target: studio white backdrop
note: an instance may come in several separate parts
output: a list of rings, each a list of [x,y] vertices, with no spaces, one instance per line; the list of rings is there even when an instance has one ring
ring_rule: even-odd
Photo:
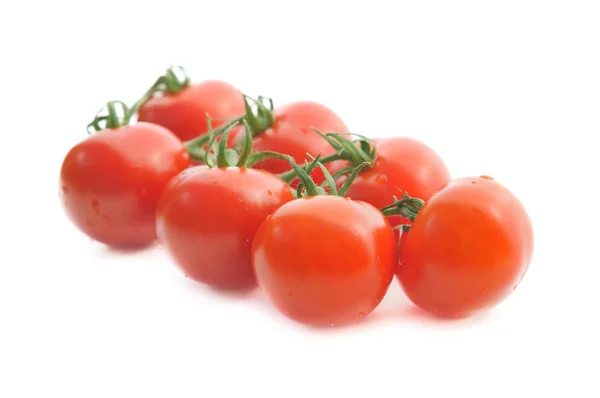
[[[598,397],[599,326],[598,321],[600,262],[598,255],[600,213],[598,204],[600,107],[600,6],[597,1],[324,1],[72,1],[4,2],[0,7],[1,77],[1,113],[0,388],[0,397],[336,397],[340,396],[467,397],[543,396],[553,391],[560,396]],[[259,293],[243,297],[219,295],[184,278],[158,247],[135,253],[114,252],[86,238],[65,219],[58,198],[58,175],[62,159],[70,147],[86,137],[85,126],[108,99],[135,100],[169,64],[186,65],[195,81],[211,78],[227,80],[250,95],[267,95],[280,104],[295,100],[316,100],[334,109],[354,132],[380,137],[411,136],[428,144],[442,156],[454,176],[492,175],[520,198],[531,215],[535,233],[535,257],[525,278],[509,300],[483,315],[459,321],[441,321],[419,311],[406,299],[395,281],[381,306],[360,325],[318,331],[292,323],[279,315]]]

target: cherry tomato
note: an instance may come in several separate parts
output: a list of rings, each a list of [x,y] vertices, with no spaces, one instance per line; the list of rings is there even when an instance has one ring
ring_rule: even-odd
[[[226,82],[215,80],[209,80],[193,84],[176,93],[163,93],[152,97],[141,106],[138,112],[138,120],[150,122],[161,125],[169,129],[183,141],[190,140],[200,135],[205,134],[208,130],[206,118],[206,113],[210,116],[212,126],[216,128],[234,118],[245,114],[245,109],[243,95],[239,90]]]
[[[302,163],[306,160],[310,160],[306,153],[316,157],[320,152],[323,157],[336,151],[319,135],[311,129],[314,128],[324,133],[335,132],[347,132],[348,128],[338,115],[327,107],[316,102],[302,101],[287,104],[276,108],[274,112],[274,122],[272,126],[259,134],[254,138],[253,148],[256,152],[263,151],[272,151],[289,155],[298,163]],[[291,169],[290,165],[287,161],[278,159],[269,159],[252,166],[256,168],[263,169],[276,174],[282,173]],[[312,176],[317,183],[323,182],[324,178],[320,169],[316,168]],[[243,137],[240,129],[240,134],[236,134],[235,142]]]
[[[528,268],[533,252],[533,232],[531,222],[522,204],[509,190],[489,177],[475,177],[453,180],[427,201],[416,217],[400,249],[400,264],[397,275],[406,294],[417,306],[442,316],[455,317],[466,316],[497,305],[512,293],[520,282]]]
[[[226,168],[211,168],[201,166],[188,169],[175,178],[165,190],[158,206],[157,226],[159,239],[182,271],[193,280],[221,289],[245,289],[255,287],[256,281],[251,264],[251,243],[260,224],[281,205],[293,199],[292,191],[285,183],[275,176],[265,171],[232,167]]]
[[[430,147],[415,139],[403,137],[373,140],[376,148],[376,158],[372,166],[360,173],[345,195],[354,199],[367,202],[380,209],[392,203],[394,196],[401,199],[404,193],[426,201],[446,183],[450,180],[450,173],[442,160]],[[393,226],[409,222],[401,217],[392,216],[389,220]],[[344,182],[346,175],[337,180],[340,185]]]
[[[253,264],[260,288],[283,314],[299,322],[315,325],[345,324],[359,320],[374,310],[383,298],[393,278],[395,257],[395,244],[392,229],[383,214],[369,204],[336,196],[313,196],[292,201],[284,205],[262,224],[254,240],[252,250]]]
[[[66,214],[78,228],[95,240],[116,247],[129,247],[150,244],[156,237],[155,218],[156,206],[160,194],[171,178],[189,166],[189,156],[180,140],[164,127],[148,123],[141,122],[134,125],[99,131],[72,148],[65,157],[60,174],[60,194]]]

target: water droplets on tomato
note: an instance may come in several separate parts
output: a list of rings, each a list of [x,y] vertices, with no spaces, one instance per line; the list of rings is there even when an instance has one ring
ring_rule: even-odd
[[[266,220],[270,220],[272,217],[272,215],[267,215],[266,218]]]
[[[99,214],[100,212],[100,205],[98,200],[94,199],[91,202],[91,206],[94,213]]]
[[[488,175],[481,175],[480,178],[490,180],[494,180],[494,178]]]
[[[244,242],[244,246],[246,246],[246,247],[250,245],[250,239],[245,239]]]
[[[359,318],[360,317],[364,317],[365,315],[365,313],[361,311],[361,312],[358,313]]]
[[[479,294],[483,294],[487,289],[487,286],[484,286],[480,289]]]
[[[375,237],[377,234],[377,230],[373,230],[372,233]]]
[[[270,196],[274,195],[273,194],[273,192],[269,190],[267,190],[267,194]]]
[[[386,175],[382,174],[380,174],[375,178],[375,182],[380,185],[383,185],[387,183],[388,179]]]
[[[377,256],[376,257],[376,262],[379,263],[381,262],[381,259],[379,255]]]
[[[102,214],[101,217],[107,222],[108,222],[112,221],[110,217],[108,215],[104,214]]]
[[[87,219],[86,218],[85,222],[87,226],[91,227],[92,225],[92,224],[91,220]]]
[[[66,195],[69,193],[69,188],[67,186],[63,185],[61,188],[63,193]]]
[[[145,197],[147,193],[147,189],[145,186],[140,192],[141,197]]]

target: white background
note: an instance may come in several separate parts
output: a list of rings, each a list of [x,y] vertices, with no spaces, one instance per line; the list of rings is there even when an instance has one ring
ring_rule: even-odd
[[[284,397],[366,396],[439,397],[545,396],[600,397],[598,325],[599,283],[599,147],[596,143],[600,132],[600,11],[598,1],[272,1],[133,2],[107,1],[3,2],[0,8],[1,77],[0,314],[0,397]],[[534,224],[537,244],[534,259],[522,284],[506,302],[484,315],[461,321],[439,321],[414,308],[394,282],[383,304],[362,324],[341,329],[311,330],[280,317],[259,294],[248,297],[222,297],[185,279],[158,248],[139,253],[117,253],[87,239],[66,221],[57,198],[60,163],[70,147],[86,136],[85,125],[108,99],[134,100],[171,63],[187,66],[195,79],[216,78],[227,80],[251,95],[270,95],[278,104],[306,98],[324,103],[341,115],[353,131],[373,136],[409,135],[428,143],[444,158],[455,176],[491,174],[524,201]]]

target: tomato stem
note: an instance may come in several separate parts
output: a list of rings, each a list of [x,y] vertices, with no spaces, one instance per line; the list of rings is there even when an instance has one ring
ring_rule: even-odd
[[[294,179],[298,177],[297,174],[294,169],[293,169],[286,172],[278,174],[278,177],[288,184],[292,182]],[[320,159],[321,164],[326,164],[336,160],[340,160],[340,158],[338,154],[334,154],[327,156]],[[306,167],[304,166],[299,166],[302,167]]]
[[[297,197],[303,196],[302,193],[303,189],[306,196],[328,195],[328,194],[323,187],[324,186],[329,186],[329,195],[334,196],[343,196],[347,191],[361,170],[371,165],[367,161],[357,167],[353,168],[351,173],[342,187],[338,190],[336,186],[334,178],[320,161],[320,155],[315,158],[309,155],[312,159],[311,163],[307,164],[303,167],[302,167],[295,163],[290,156],[288,160],[300,180],[297,190]],[[323,186],[318,186],[311,177],[310,174],[315,167],[319,167],[323,172],[325,179]]]
[[[272,99],[261,96],[255,99],[243,94],[246,113],[244,116],[252,129],[253,137],[263,132],[272,126],[274,122],[274,117],[273,113],[274,107]],[[256,115],[253,111],[250,102],[254,103],[257,106]],[[264,104],[266,100],[268,104]]]
[[[387,216],[391,216],[398,215],[408,219],[413,223],[419,212],[425,203],[422,199],[410,197],[407,193],[404,193],[402,199],[398,200],[395,196],[394,199],[394,203],[391,204],[381,209],[382,213]],[[403,228],[404,231],[408,231],[409,227],[408,225],[404,225]]]
[[[115,129],[126,125],[129,115],[130,110],[124,102],[120,101],[109,101],[96,115],[94,119],[87,125],[87,130],[88,134],[92,134],[98,131],[106,129]]]
[[[192,83],[184,67],[171,65],[167,70],[164,75],[160,76],[150,88],[145,92],[143,96],[138,99],[130,109],[129,117],[126,122],[129,123],[132,116],[138,112],[140,107],[149,99],[158,93],[174,94],[179,92],[186,88]]]

